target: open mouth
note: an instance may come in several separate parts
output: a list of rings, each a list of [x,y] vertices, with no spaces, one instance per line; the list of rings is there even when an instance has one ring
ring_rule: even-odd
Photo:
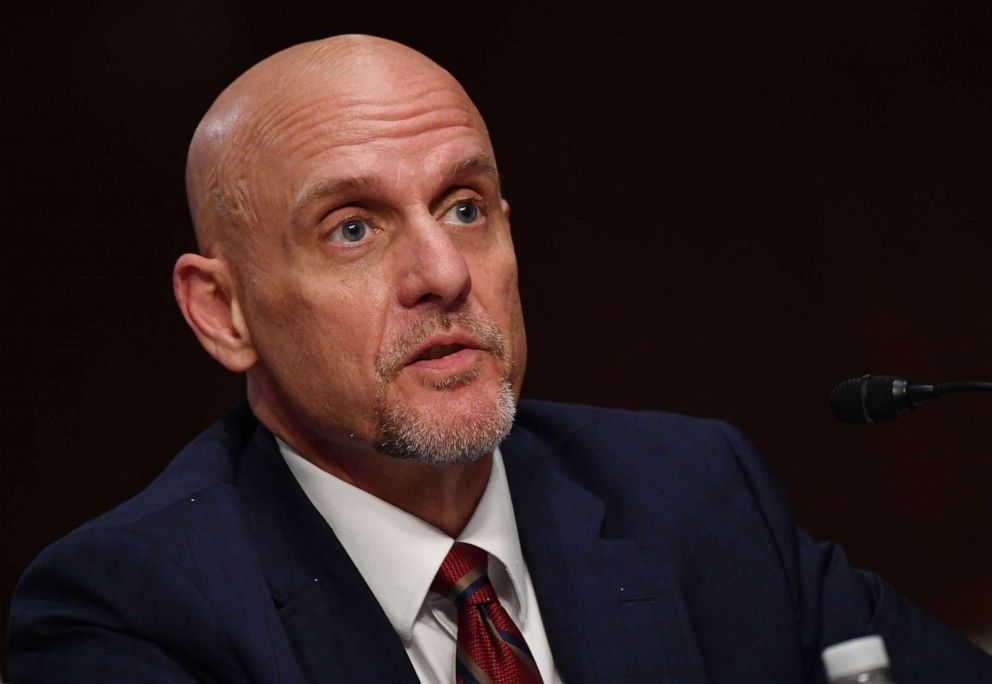
[[[463,344],[440,344],[438,345],[433,345],[422,351],[414,360],[414,362],[428,360],[436,360],[455,353],[466,348]]]

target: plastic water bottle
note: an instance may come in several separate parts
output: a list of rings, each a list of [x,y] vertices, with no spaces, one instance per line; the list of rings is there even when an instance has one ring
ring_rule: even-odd
[[[822,657],[828,680],[833,684],[894,684],[888,675],[889,661],[882,636],[873,635],[842,642],[824,649]]]

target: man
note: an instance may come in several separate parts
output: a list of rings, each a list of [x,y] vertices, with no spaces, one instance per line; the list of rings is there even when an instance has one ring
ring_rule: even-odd
[[[386,40],[344,36],[290,48],[256,65],[224,91],[201,122],[189,150],[188,193],[201,253],[181,256],[173,278],[180,309],[201,343],[224,366],[247,376],[248,402],[195,440],[144,493],[48,549],[24,576],[12,607],[9,668],[14,681],[310,681],[719,682],[810,681],[823,677],[817,661],[824,646],[871,632],[885,636],[899,681],[992,681],[992,660],[906,602],[877,577],[852,570],[836,547],[815,544],[796,528],[784,498],[743,439],[724,425],[677,417],[523,402],[514,418],[527,354],[506,200],[501,195],[494,154],[482,119],[454,78],[419,53]]]

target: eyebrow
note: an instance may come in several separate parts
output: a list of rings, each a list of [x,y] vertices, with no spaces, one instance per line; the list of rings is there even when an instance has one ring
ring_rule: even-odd
[[[379,178],[372,176],[357,176],[342,178],[331,178],[319,181],[307,188],[291,210],[291,218],[293,225],[299,225],[299,219],[312,205],[326,197],[354,194],[384,193],[385,189]],[[494,184],[499,194],[500,186],[498,170],[494,160],[488,153],[482,152],[456,163],[445,172],[441,184],[447,186],[459,180],[478,174],[488,177]]]
[[[334,178],[324,179],[313,184],[305,191],[295,204],[291,212],[291,220],[294,225],[299,225],[299,219],[313,204],[326,197],[351,194],[361,194],[382,190],[382,184],[377,178],[370,176],[356,176],[358,177]]]
[[[445,175],[443,184],[447,185],[459,179],[478,174],[486,175],[495,185],[498,192],[500,190],[499,173],[494,159],[487,153],[482,152],[453,165]]]

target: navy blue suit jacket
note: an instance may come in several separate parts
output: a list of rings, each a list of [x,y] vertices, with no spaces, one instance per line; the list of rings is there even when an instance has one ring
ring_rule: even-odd
[[[884,635],[898,682],[992,682],[992,658],[919,611],[876,576],[851,569],[837,546],[816,544],[795,526],[785,497],[742,437],[721,423],[675,416],[523,402],[513,431],[502,448],[522,544],[557,667],[566,682],[804,682],[821,680],[819,652],[829,644],[869,633]],[[416,677],[398,638],[358,571],[288,470],[270,433],[242,406],[191,443],[145,492],[47,549],[20,580],[11,611],[9,669],[13,682],[416,682]]]

